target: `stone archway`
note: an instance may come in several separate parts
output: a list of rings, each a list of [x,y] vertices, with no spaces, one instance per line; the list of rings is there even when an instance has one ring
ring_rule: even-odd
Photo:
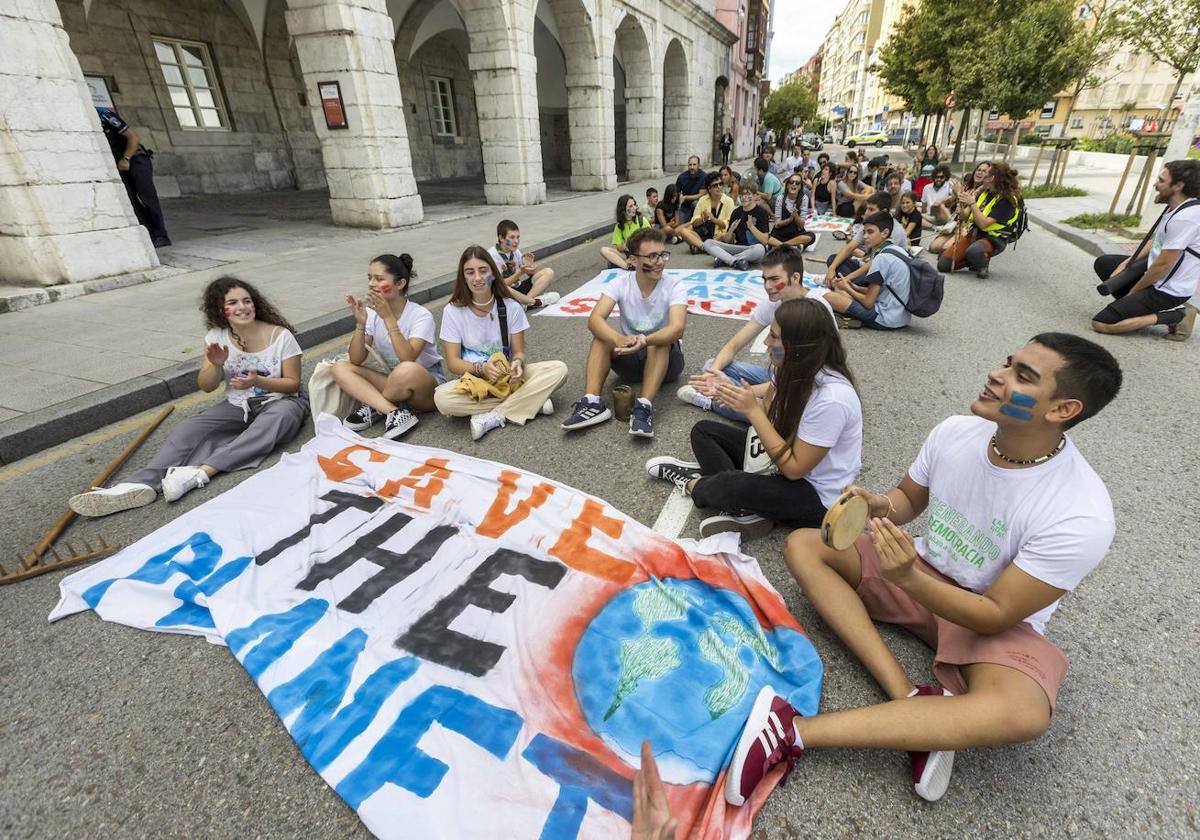
[[[627,13],[616,30],[614,54],[620,53],[624,75],[625,130],[624,135],[627,176],[630,180],[641,180],[660,176],[662,172],[661,138],[663,127],[657,93],[656,77],[648,40],[642,25],[634,15]]]
[[[665,52],[663,67],[662,128],[662,164],[665,171],[681,170],[686,164],[687,158],[695,152],[690,148],[690,126],[689,111],[691,104],[691,92],[687,59],[682,45],[678,39],[671,39]]]

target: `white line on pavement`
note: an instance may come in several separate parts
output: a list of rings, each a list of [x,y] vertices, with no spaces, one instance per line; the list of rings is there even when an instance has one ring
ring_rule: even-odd
[[[675,491],[672,491],[652,527],[654,531],[670,539],[678,538],[687,520],[693,506],[690,498],[686,497]]]

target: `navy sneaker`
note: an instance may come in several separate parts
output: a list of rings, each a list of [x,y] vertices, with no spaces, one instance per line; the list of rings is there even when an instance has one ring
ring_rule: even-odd
[[[651,438],[654,437],[653,422],[653,409],[652,405],[637,399],[633,406],[629,424],[629,435]]]
[[[562,422],[561,428],[568,431],[581,429],[608,421],[612,417],[612,413],[605,403],[603,399],[590,400],[585,397],[573,404],[571,415]]]

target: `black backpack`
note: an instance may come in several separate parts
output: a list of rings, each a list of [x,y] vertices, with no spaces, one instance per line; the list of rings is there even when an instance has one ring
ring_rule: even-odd
[[[1016,212],[1016,218],[995,234],[997,238],[1007,243],[1014,243],[1029,229],[1028,215],[1023,197],[1017,196],[1015,200]]]
[[[899,246],[889,245],[882,250],[901,259],[909,269],[910,281],[910,293],[907,302],[889,286],[885,287],[898,300],[911,315],[924,318],[929,317],[939,311],[944,295],[945,276],[937,271],[935,266],[924,260],[913,258]]]

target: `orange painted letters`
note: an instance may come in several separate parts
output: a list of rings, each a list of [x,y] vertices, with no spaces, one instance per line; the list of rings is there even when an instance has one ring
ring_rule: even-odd
[[[445,480],[451,476],[447,469],[448,459],[442,458],[431,458],[404,478],[388,480],[379,491],[381,497],[395,497],[401,488],[406,487],[414,490],[414,504],[419,507],[429,508],[432,501],[443,488]],[[420,483],[420,478],[428,476],[424,484]]]
[[[540,507],[555,490],[553,486],[545,482],[535,485],[528,498],[517,503],[511,512],[508,511],[508,505],[515,491],[519,473],[505,469],[499,476],[500,488],[493,502],[477,528],[477,532],[486,537],[497,538],[528,517],[532,511]]]
[[[571,524],[561,535],[549,553],[571,568],[620,583],[628,579],[636,569],[634,564],[586,545],[593,531],[597,530],[614,539],[620,538],[623,528],[623,521],[604,515],[602,505],[594,499],[587,499],[581,512]]]

